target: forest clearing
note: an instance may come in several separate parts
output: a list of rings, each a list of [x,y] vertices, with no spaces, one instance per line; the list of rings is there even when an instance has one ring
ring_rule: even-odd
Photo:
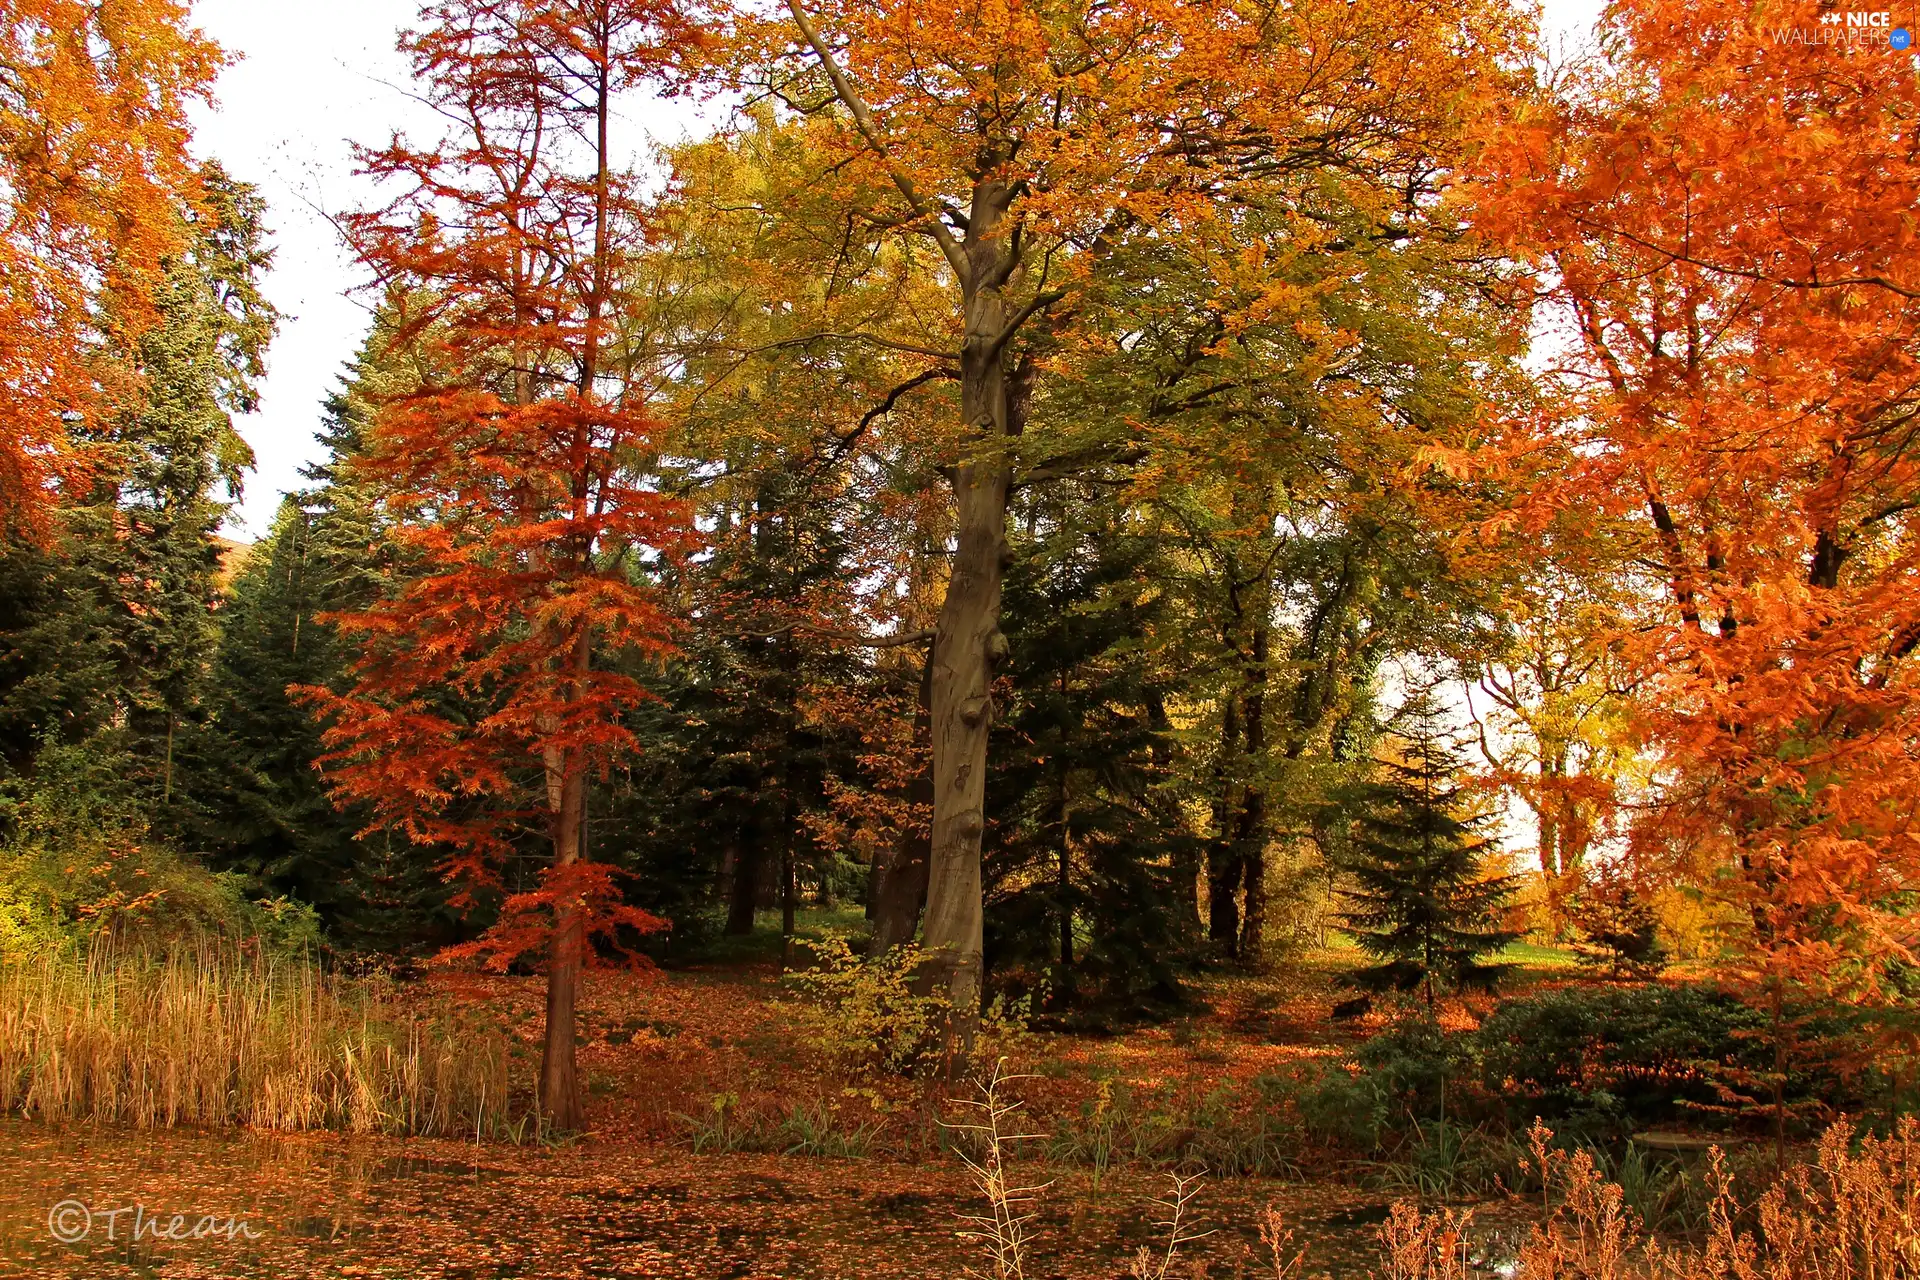
[[[0,1276],[927,1277],[997,1280],[1897,1280],[1920,1266],[1920,67],[1910,10],[1840,10],[1832,0],[956,0],[342,0],[326,13],[240,0],[0,0],[0,1117]]]

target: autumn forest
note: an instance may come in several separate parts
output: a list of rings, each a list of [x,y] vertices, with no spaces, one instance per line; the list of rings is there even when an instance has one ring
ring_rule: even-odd
[[[0,1276],[776,1277],[1779,1280],[1920,1277],[1920,103],[1910,12],[1852,13],[1829,3],[1617,0],[1572,44],[1508,0],[430,0],[398,38],[420,119],[351,141],[360,202],[325,209],[367,322],[307,419],[311,459],[266,528],[243,529],[263,388],[292,315],[274,295],[275,207],[195,132],[234,61],[182,0],[0,0],[0,1091]],[[636,123],[668,109],[699,123],[671,142],[636,140]]]

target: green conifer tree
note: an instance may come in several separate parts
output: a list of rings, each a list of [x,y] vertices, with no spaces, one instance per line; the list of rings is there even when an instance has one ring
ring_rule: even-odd
[[[1351,981],[1365,990],[1421,991],[1431,1011],[1439,982],[1456,987],[1490,985],[1504,966],[1480,963],[1519,935],[1501,926],[1499,912],[1516,887],[1516,876],[1489,873],[1494,841],[1484,833],[1492,818],[1474,807],[1461,787],[1462,756],[1430,692],[1410,696],[1386,727],[1387,758],[1378,760],[1374,778],[1354,786],[1342,799],[1350,824],[1346,873],[1350,880],[1343,928],[1377,963],[1353,973]]]
[[[698,946],[706,933],[749,934],[763,909],[779,910],[783,934],[791,936],[801,899],[809,888],[820,895],[852,869],[814,838],[809,818],[826,807],[830,782],[854,776],[857,734],[805,714],[810,690],[851,686],[863,679],[860,654],[791,624],[848,571],[849,510],[844,496],[791,466],[760,457],[743,468],[742,500],[715,522],[711,553],[684,583],[694,613],[674,660],[647,675],[656,698],[631,713],[644,749],[626,773],[597,788],[590,806],[607,858],[633,869],[641,906],[675,920],[675,946]]]
[[[382,366],[379,324],[325,403],[318,436],[326,457],[303,473],[313,486],[284,499],[268,536],[255,546],[231,586],[209,680],[207,723],[188,745],[193,842],[219,867],[245,873],[264,889],[311,903],[334,941],[352,948],[384,951],[417,950],[450,941],[458,931],[430,852],[383,836],[361,839],[365,814],[336,809],[313,762],[323,751],[318,724],[285,692],[292,685],[343,687],[349,654],[325,615],[364,607],[387,589],[396,571],[383,504],[354,475],[352,463],[363,447],[368,386],[402,375]]]
[[[1169,625],[1150,540],[1128,534],[1124,514],[1114,504],[1060,487],[1033,503],[1006,579],[1002,623],[1010,648],[1001,672],[1011,687],[991,737],[985,865],[985,931],[990,972],[1047,980],[1056,1007],[1090,1000],[1143,1013],[1180,997],[1179,971],[1199,946],[1191,896],[1194,881],[1175,875],[1190,835],[1171,786],[1173,738],[1164,711],[1183,686],[1154,643]]]
[[[206,676],[217,638],[221,549],[217,536],[253,459],[232,418],[251,411],[278,314],[259,292],[258,280],[270,262],[260,196],[211,162],[202,171],[203,202],[186,212],[187,249],[166,263],[154,300],[161,318],[128,350],[102,354],[137,375],[142,393],[120,419],[70,425],[99,461],[89,490],[62,507],[52,550],[12,549],[6,557],[12,607],[0,623],[0,723],[10,744],[6,762],[15,772],[30,772],[32,755],[44,742],[90,743],[90,750],[115,757],[121,785],[153,815],[156,832],[175,835],[182,792],[175,775],[181,739],[203,721]]]

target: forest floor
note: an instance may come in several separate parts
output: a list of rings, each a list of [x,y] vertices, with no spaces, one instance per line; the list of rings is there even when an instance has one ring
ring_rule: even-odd
[[[597,971],[587,980],[579,1058],[589,1097],[588,1137],[557,1144],[152,1131],[0,1125],[0,1277],[387,1277],[503,1280],[507,1277],[890,1278],[957,1280],[970,1269],[991,1274],[961,1215],[982,1209],[962,1162],[943,1144],[939,1118],[956,1115],[943,1086],[846,1075],[807,1045],[774,944],[751,943],[712,963],[645,974]],[[1189,1116],[1197,1100],[1233,1098],[1255,1077],[1298,1070],[1350,1046],[1368,1028],[1332,1022],[1333,978],[1351,959],[1327,954],[1296,957],[1271,975],[1214,977],[1199,983],[1186,1016],[1113,1034],[1031,1033],[1013,1046],[1021,1122],[1030,1133],[1070,1130],[1098,1105]],[[1216,1277],[1271,1272],[1258,1247],[1257,1214],[1273,1205],[1309,1252],[1306,1275],[1362,1277],[1376,1254],[1375,1231],[1393,1198],[1364,1167],[1322,1166],[1290,1176],[1209,1178],[1192,1207],[1191,1229],[1213,1232],[1184,1251]],[[1135,1251],[1162,1238],[1167,1176],[1118,1150],[1103,1174],[1033,1142],[1016,1172],[1039,1184],[1032,1279],[1121,1276]],[[695,1153],[690,1133],[718,1104],[739,1128],[802,1112],[816,1129],[863,1155],[842,1159],[785,1151],[786,1138],[759,1141],[776,1150]],[[499,1009],[530,1052],[543,998],[536,979],[436,975],[423,984],[435,997]],[[257,1238],[131,1241],[134,1205],[144,1218],[243,1218]],[[89,1238],[66,1245],[51,1238],[48,1213],[70,1199],[92,1208]],[[1565,978],[1564,957],[1522,954],[1517,986]],[[1479,1209],[1497,1237],[1518,1210],[1497,1202]],[[1481,1010],[1455,1003],[1446,1016],[1465,1024]]]

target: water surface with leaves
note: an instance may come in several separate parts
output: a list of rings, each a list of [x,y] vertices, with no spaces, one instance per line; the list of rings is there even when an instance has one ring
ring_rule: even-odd
[[[963,1170],[939,1166],[772,1155],[693,1156],[681,1148],[619,1143],[519,1148],[440,1141],[46,1127],[0,1123],[0,1277],[88,1280],[357,1276],[502,1280],[508,1277],[774,1278],[959,1277],[985,1262],[960,1215],[976,1208]],[[1217,1276],[1232,1276],[1252,1246],[1258,1209],[1276,1203],[1309,1252],[1308,1274],[1359,1277],[1374,1254],[1374,1227],[1385,1214],[1378,1193],[1326,1185],[1225,1178],[1205,1185],[1197,1203],[1199,1228],[1214,1232],[1188,1249]],[[1094,1192],[1080,1173],[1063,1174],[1041,1196],[1031,1277],[1111,1277],[1124,1271],[1135,1249],[1154,1240],[1160,1179],[1130,1171],[1108,1175]],[[130,1215],[117,1219],[114,1241],[99,1217],[89,1238],[65,1245],[49,1234],[48,1211],[70,1198],[100,1210],[140,1204],[148,1215],[245,1219],[258,1239],[129,1240]]]

